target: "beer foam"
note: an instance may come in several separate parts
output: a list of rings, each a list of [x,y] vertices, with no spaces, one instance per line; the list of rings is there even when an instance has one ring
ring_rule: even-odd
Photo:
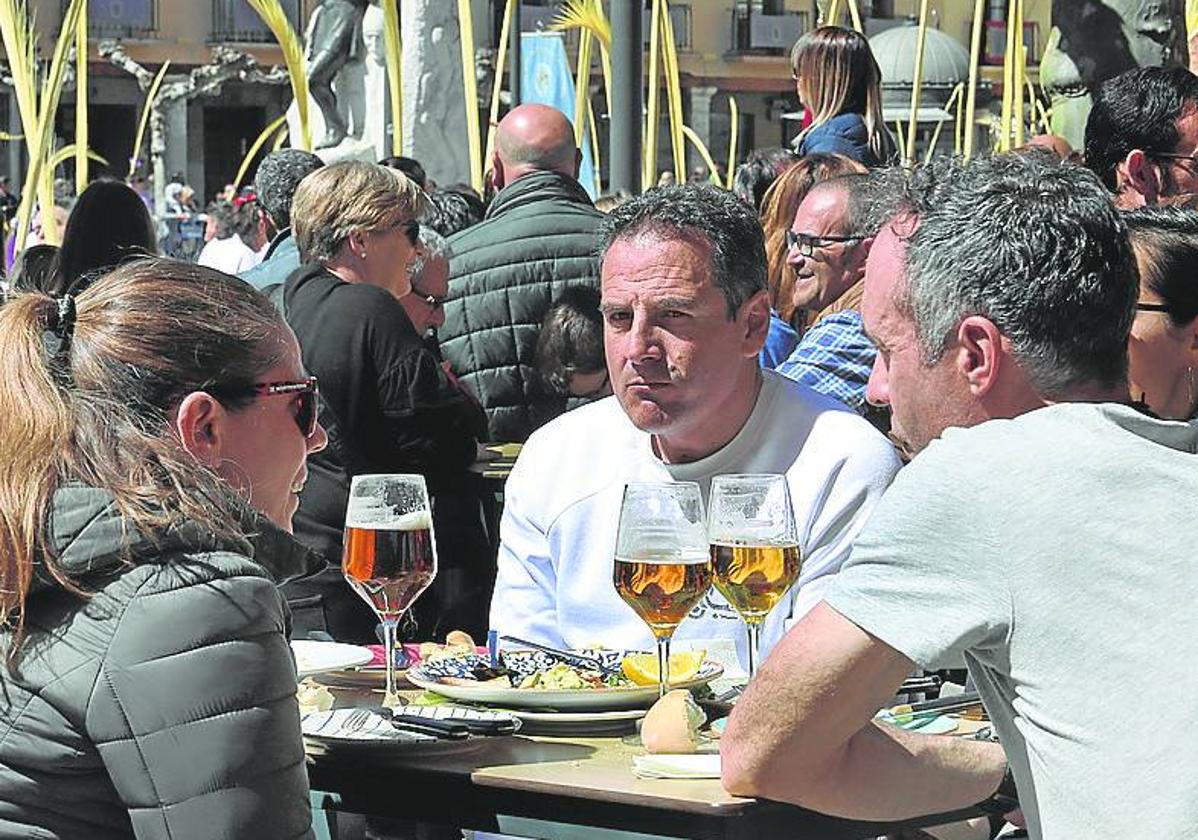
[[[350,510],[347,514],[346,527],[370,530],[405,531],[432,530],[431,513],[427,510],[418,510],[397,516],[390,507],[366,507],[355,510],[351,500]]]

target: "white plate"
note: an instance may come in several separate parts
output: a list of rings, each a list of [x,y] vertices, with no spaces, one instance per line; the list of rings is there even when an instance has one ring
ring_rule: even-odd
[[[298,677],[302,678],[316,674],[363,665],[373,660],[373,653],[366,647],[333,642],[321,642],[306,640],[291,641],[291,646],[295,656]]]
[[[473,748],[485,740],[484,736],[471,736],[465,739],[444,739],[429,735],[397,729],[382,715],[369,711],[364,725],[347,726],[350,719],[360,709],[352,708],[340,708],[327,711],[312,712],[301,717],[301,730],[307,744],[314,745],[321,751],[365,750],[407,753],[430,751],[442,752]],[[402,709],[403,713],[432,718],[470,719],[481,720],[509,719],[514,716],[505,713],[445,706],[437,707],[421,707],[407,706]],[[518,732],[522,724],[517,717],[515,721]]]
[[[552,689],[523,689],[485,683],[474,685],[450,684],[442,681],[443,676],[452,675],[460,678],[469,674],[472,667],[483,662],[483,657],[471,654],[420,664],[409,669],[406,676],[410,683],[455,700],[510,709],[550,709],[561,712],[625,710],[649,708],[659,697],[658,686],[642,686],[568,690]],[[554,662],[550,656],[532,651],[505,651],[504,662],[516,672],[531,672]],[[704,685],[723,674],[723,666],[713,661],[705,661],[694,679],[673,684],[672,688],[692,688]],[[608,663],[618,663],[627,652],[586,650],[578,652],[601,657]]]

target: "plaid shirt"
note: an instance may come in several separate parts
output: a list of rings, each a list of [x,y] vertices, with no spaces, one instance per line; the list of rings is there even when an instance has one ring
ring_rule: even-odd
[[[808,386],[816,391],[840,400],[860,414],[867,408],[865,400],[866,388],[877,350],[864,334],[860,312],[853,310],[846,310],[826,317],[804,334],[797,348],[777,369],[779,373]]]

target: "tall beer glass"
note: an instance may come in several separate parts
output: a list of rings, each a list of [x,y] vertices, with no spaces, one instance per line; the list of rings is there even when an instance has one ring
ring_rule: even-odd
[[[703,505],[699,486],[693,482],[671,483],[631,483],[626,485],[620,515],[613,577],[616,591],[649,626],[657,642],[660,696],[669,691],[669,666],[670,640],[676,628],[712,585],[712,572],[705,530]]]
[[[749,638],[749,677],[753,677],[758,667],[760,630],[768,614],[798,578],[801,567],[800,547],[786,477],[776,474],[716,475],[711,486],[708,531],[715,586],[747,623]]]
[[[374,610],[383,624],[386,673],[385,707],[400,704],[395,689],[395,650],[397,625],[401,616],[434,579],[437,569],[436,546],[426,485],[422,475],[358,475],[352,479],[346,517],[342,566],[344,575],[351,586]]]

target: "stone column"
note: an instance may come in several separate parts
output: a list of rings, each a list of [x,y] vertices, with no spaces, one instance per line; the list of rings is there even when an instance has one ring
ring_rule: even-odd
[[[430,178],[439,184],[470,181],[469,153],[460,48],[460,33],[455,4],[446,0],[414,0],[404,5],[401,23],[403,50],[403,153],[420,161]]]
[[[713,86],[698,86],[687,89],[690,102],[690,126],[708,148],[708,150],[718,164],[720,158],[713,146],[714,135],[711,110],[713,98],[719,89]],[[706,162],[693,144],[688,143],[686,160],[688,173],[698,167],[707,170]]]
[[[173,173],[183,173],[187,176],[189,154],[188,105],[187,100],[174,100],[165,110],[166,131],[165,170],[168,178]]]

